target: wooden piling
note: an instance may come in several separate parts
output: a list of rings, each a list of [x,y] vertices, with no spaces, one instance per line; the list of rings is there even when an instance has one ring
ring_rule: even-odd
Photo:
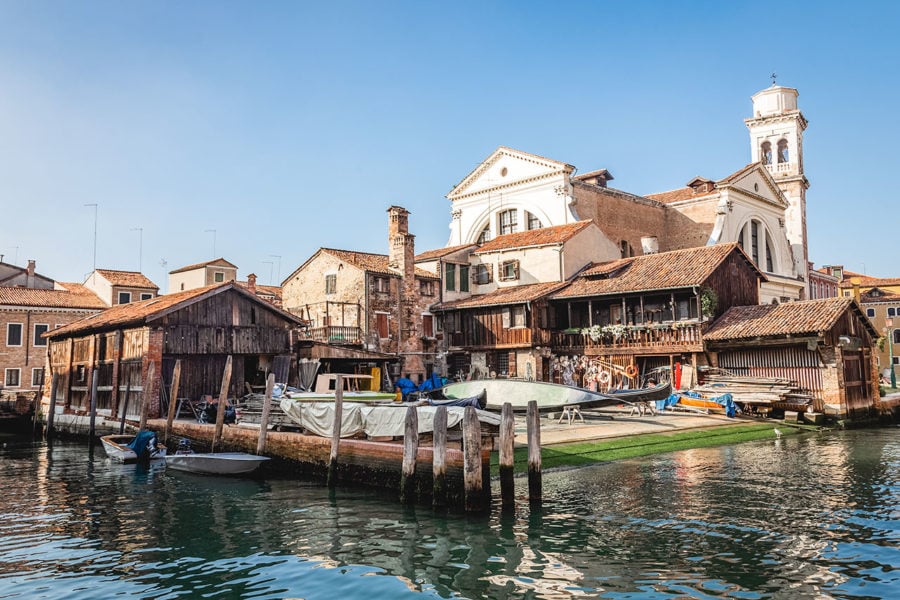
[[[335,417],[329,461],[327,479],[327,484],[330,488],[336,486],[337,479],[338,452],[340,443],[342,420],[343,384],[343,378],[341,374],[337,374],[335,380],[335,406],[334,404]]]
[[[540,503],[542,499],[541,458],[540,415],[537,409],[537,402],[532,400],[528,403],[527,410],[528,469],[529,501]]]
[[[433,507],[438,508],[445,507],[447,498],[446,479],[447,467],[446,463],[447,425],[447,406],[438,406],[434,417],[433,446]]]
[[[275,373],[269,373],[267,380],[263,405],[260,423],[260,430],[256,453],[260,455],[264,453],[266,446],[268,427],[268,422],[270,415],[275,378]]]
[[[119,434],[122,435],[124,431],[129,403],[130,398],[131,384],[130,379],[127,384],[124,398],[119,430]]]
[[[484,494],[482,471],[481,442],[481,430],[476,411],[473,406],[466,406],[463,423],[464,486],[465,508],[467,512],[482,512],[486,505]]]
[[[55,415],[56,401],[56,397],[58,386],[58,374],[53,372],[51,380],[51,385],[49,409],[45,433],[45,438],[49,438],[53,432]]]
[[[408,406],[405,421],[403,454],[400,485],[400,498],[402,503],[412,503],[415,499],[415,472],[418,447],[418,415],[416,406]]]
[[[170,432],[172,427],[177,407],[177,395],[179,390],[181,366],[181,359],[177,359],[173,371],[172,381],[170,389],[170,397],[166,424],[164,434],[164,444],[168,445]]]
[[[511,404],[507,402],[502,406],[499,436],[499,468],[502,508],[507,509],[513,508],[515,504],[514,467],[514,418]]]
[[[226,360],[218,402],[214,435],[212,444],[211,451],[215,452],[216,448],[221,442],[223,430],[225,410],[227,402],[232,372],[232,357],[230,354]]]
[[[94,369],[92,375],[89,411],[89,439],[91,443],[93,443],[96,430],[95,431],[96,418],[97,396],[99,376],[99,369]]]
[[[139,430],[144,430],[148,419],[151,400],[150,396],[150,392],[155,374],[155,363],[150,361],[147,372],[147,378],[145,382],[142,382],[142,400],[139,425]]]

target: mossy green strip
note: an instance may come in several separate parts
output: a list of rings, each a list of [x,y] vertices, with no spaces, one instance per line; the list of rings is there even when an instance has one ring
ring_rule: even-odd
[[[685,431],[668,434],[643,434],[612,439],[545,446],[541,453],[542,469],[567,466],[581,466],[599,462],[605,462],[687,449],[725,445],[776,437],[775,424],[755,424],[753,425],[727,426]],[[523,473],[527,471],[527,447],[515,448],[514,458],[516,472]],[[782,435],[789,435],[801,432],[800,428],[779,424]],[[491,470],[494,475],[499,474],[498,454],[494,452],[491,459]]]

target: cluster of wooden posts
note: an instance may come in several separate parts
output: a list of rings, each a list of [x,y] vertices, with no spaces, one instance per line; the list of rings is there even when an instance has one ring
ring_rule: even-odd
[[[481,427],[474,407],[467,406],[462,423],[464,508],[468,512],[480,512],[489,509],[491,497],[488,473],[483,473]],[[514,418],[511,404],[505,403],[502,407],[499,435],[499,461],[501,500],[504,509],[513,508],[515,503],[514,478]],[[400,498],[403,503],[412,503],[416,497],[414,481],[419,444],[418,425],[418,413],[415,406],[409,406],[406,413],[400,483]],[[433,443],[433,503],[435,507],[446,507],[447,491],[447,407],[438,406],[434,420]],[[528,497],[530,502],[540,502],[542,498],[540,420],[536,402],[531,401],[527,409],[528,472]],[[337,484],[337,478],[343,402],[343,377],[337,375],[333,430],[326,483],[331,487]],[[215,452],[222,440],[224,420],[232,369],[232,356],[227,356],[219,396],[211,451]],[[256,453],[261,455],[265,452],[275,375],[270,373],[267,380]],[[169,397],[170,399],[164,433],[164,444],[168,441],[176,412],[181,369],[181,360],[175,362]],[[89,435],[92,440],[95,435],[96,404],[98,372],[94,371],[91,391],[89,422]],[[53,434],[58,375],[54,374],[51,381],[50,404],[46,430],[47,437]],[[141,407],[139,429],[145,429],[152,399],[146,394]],[[126,389],[119,430],[120,434],[124,432],[129,393]],[[155,376],[152,362],[148,370],[148,380]]]

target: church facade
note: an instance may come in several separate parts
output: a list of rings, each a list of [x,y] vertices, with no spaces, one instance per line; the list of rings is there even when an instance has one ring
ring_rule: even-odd
[[[717,181],[696,176],[679,189],[643,196],[610,187],[613,176],[605,168],[580,174],[572,164],[500,146],[446,195],[452,204],[448,247],[471,245],[474,249],[502,236],[591,220],[601,232],[594,254],[588,262],[602,262],[646,254],[726,243],[737,243],[767,277],[760,289],[760,303],[777,303],[808,298],[806,219],[806,190],[809,184],[803,172],[802,137],[807,122],[797,107],[797,89],[774,85],[752,96],[753,116],[745,121],[749,131],[752,163]]]

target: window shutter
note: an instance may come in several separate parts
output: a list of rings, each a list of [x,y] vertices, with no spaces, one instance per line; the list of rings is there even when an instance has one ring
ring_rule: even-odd
[[[508,309],[503,309],[502,316],[502,327],[506,329],[510,329],[511,317],[511,309],[507,308]]]

